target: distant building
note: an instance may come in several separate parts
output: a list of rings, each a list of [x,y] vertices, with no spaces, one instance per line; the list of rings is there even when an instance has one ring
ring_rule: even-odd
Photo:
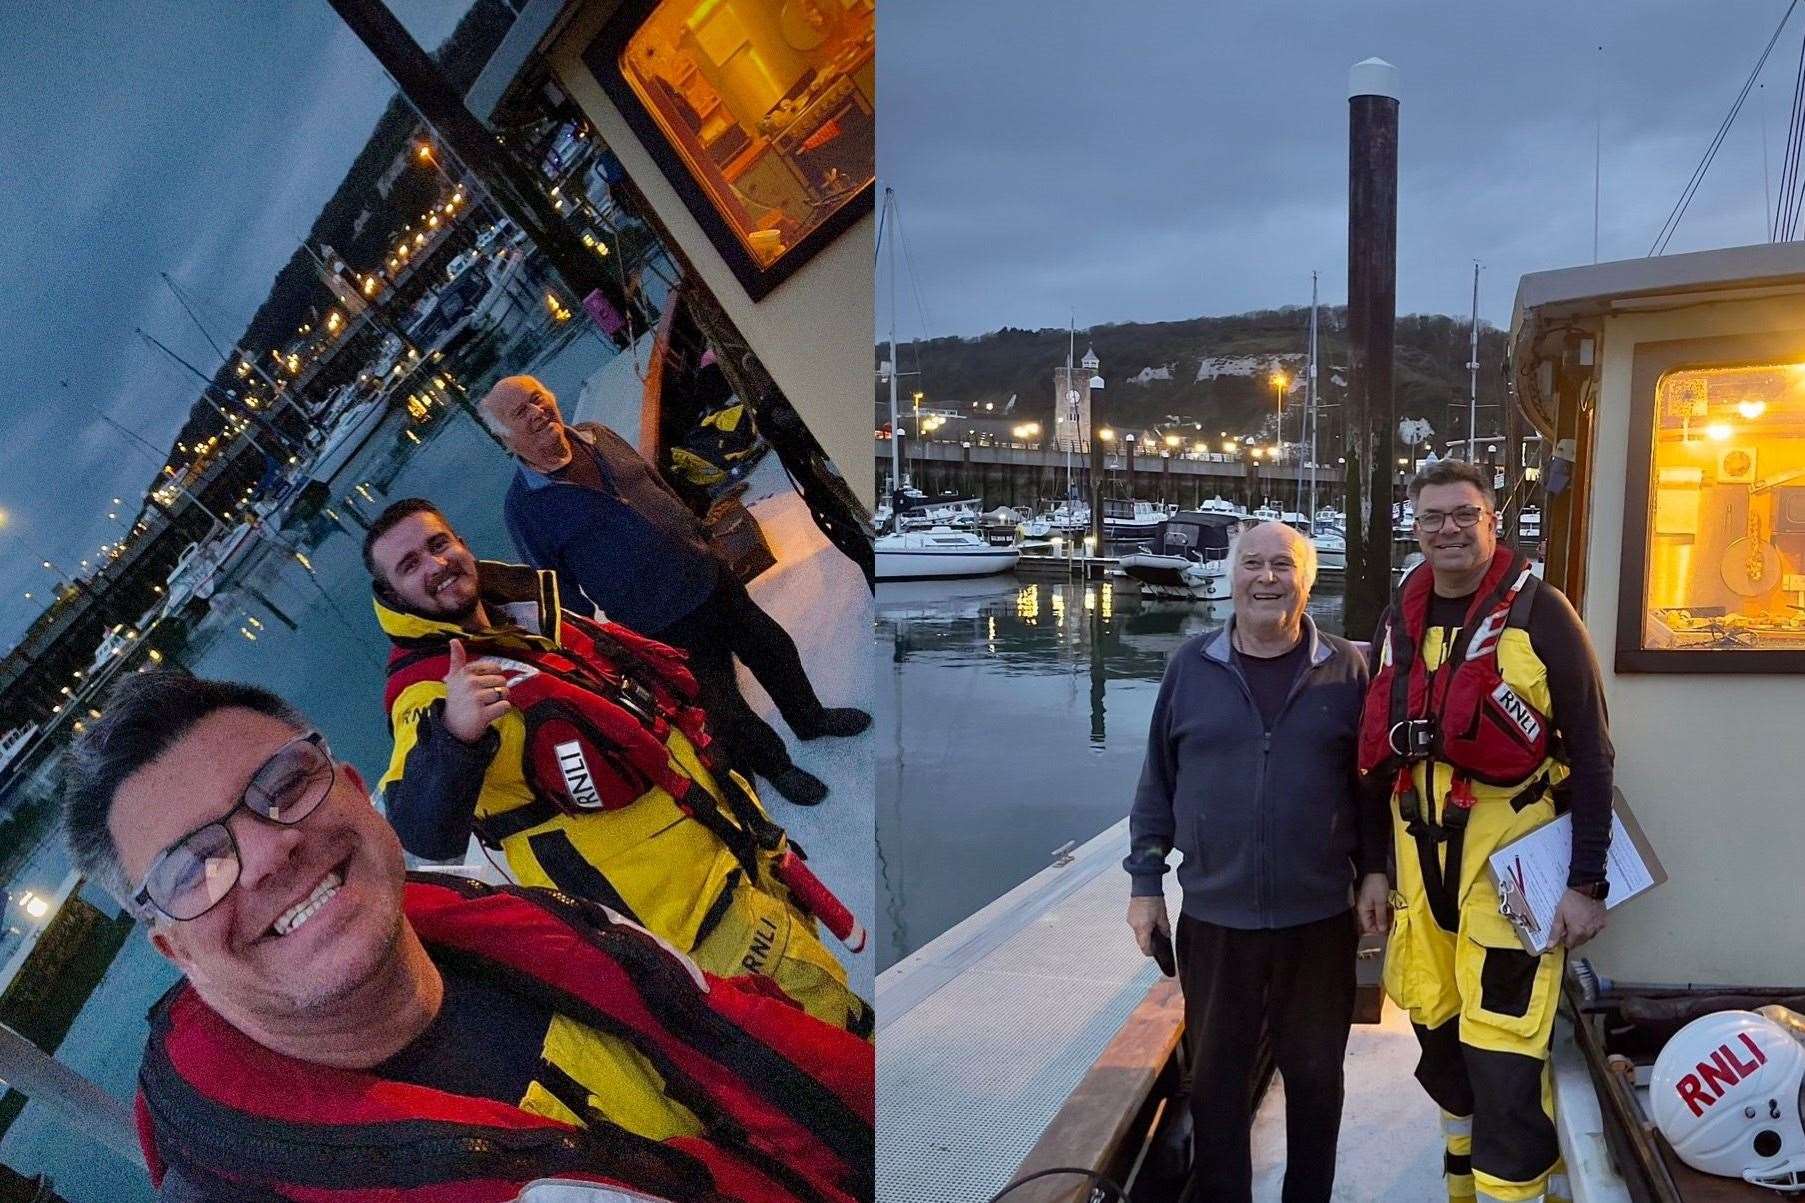
[[[1087,349],[1086,355],[1070,375],[1063,365],[1054,369],[1054,407],[1055,419],[1054,448],[1061,450],[1081,451],[1089,444],[1091,428],[1091,380],[1100,370],[1100,363],[1093,350]]]

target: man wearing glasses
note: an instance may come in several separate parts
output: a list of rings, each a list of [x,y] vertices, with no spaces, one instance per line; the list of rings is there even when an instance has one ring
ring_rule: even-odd
[[[163,673],[136,674],[114,691],[105,716],[76,744],[66,786],[65,827],[79,868],[146,920],[152,943],[186,978],[154,1007],[137,1103],[148,1166],[165,1197],[188,1200],[353,1199],[532,1200],[546,1179],[579,1187],[560,1199],[862,1199],[871,1193],[873,1057],[868,1043],[805,1014],[762,979],[714,979],[644,931],[592,905],[540,890],[495,889],[450,876],[404,874],[399,840],[369,802],[363,782],[284,701],[260,689]]]
[[[1449,1199],[1516,1200],[1567,1196],[1553,1121],[1547,1056],[1566,949],[1579,947],[1605,928],[1606,858],[1610,836],[1613,754],[1599,672],[1586,630],[1565,596],[1537,578],[1520,552],[1497,545],[1495,493],[1485,470],[1446,459],[1426,466],[1408,486],[1424,562],[1406,575],[1374,638],[1375,669],[1361,720],[1360,769],[1392,795],[1398,890],[1385,970],[1386,992],[1410,1016],[1422,1049],[1416,1076],[1442,1111]],[[1550,925],[1554,946],[1539,958],[1524,951],[1483,868],[1491,853],[1565,811],[1572,815],[1572,855],[1567,890]]]

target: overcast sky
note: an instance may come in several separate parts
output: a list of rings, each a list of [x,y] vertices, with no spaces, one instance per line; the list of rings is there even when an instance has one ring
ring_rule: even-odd
[[[1600,259],[1644,256],[1787,7],[1787,0],[1635,0],[1485,3],[1427,0],[1148,0],[1112,5],[1071,0],[900,0],[880,4],[880,177],[898,190],[904,239],[919,280],[924,322],[904,280],[898,302],[898,334],[974,334],[1009,325],[1028,328],[1123,321],[1170,319],[1308,302],[1311,269],[1319,270],[1324,303],[1346,300],[1348,66],[1374,55],[1401,70],[1398,312],[1468,313],[1473,259],[1484,262],[1480,315],[1503,326],[1522,273],[1592,262],[1595,113],[1602,113]],[[1752,93],[1669,248],[1669,253],[1765,241],[1760,91]],[[1777,187],[1805,18],[1796,11],[1763,71],[1770,172]],[[888,327],[888,280],[880,267],[878,330]]]
[[[104,517],[114,495],[127,498],[126,522],[160,460],[96,418],[95,405],[160,449],[169,445],[197,394],[198,381],[147,348],[132,332],[141,325],[209,373],[218,362],[157,277],[164,270],[197,299],[216,338],[236,339],[370,133],[394,89],[371,55],[323,0],[106,0],[76,4],[10,4],[0,63],[0,409],[0,649],[11,645],[40,607],[22,598],[28,588],[41,600],[52,580],[39,563],[48,557],[72,572],[122,529]],[[433,49],[451,32],[470,0],[388,0],[418,41]]]

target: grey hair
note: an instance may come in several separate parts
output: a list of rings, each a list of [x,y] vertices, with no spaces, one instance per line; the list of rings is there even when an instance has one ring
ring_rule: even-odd
[[[1307,594],[1312,590],[1318,576],[1319,562],[1318,551],[1312,539],[1299,530],[1283,522],[1267,520],[1245,525],[1231,540],[1228,553],[1228,563],[1232,566],[1238,561],[1238,548],[1242,538],[1253,530],[1269,526],[1279,529],[1289,534],[1298,550],[1297,555],[1304,590]]]
[[[491,411],[490,400],[505,387],[522,388],[535,387],[550,392],[537,378],[529,375],[517,374],[497,380],[485,394],[479,403],[477,409],[483,423],[490,433],[511,450],[512,446],[508,430]]]
[[[507,444],[509,433],[506,429],[492,413],[486,404],[478,404],[477,411],[481,421],[487,430],[496,438]]]
[[[1408,483],[1407,494],[1414,505],[1424,487],[1434,485],[1438,486],[1465,483],[1474,486],[1480,493],[1488,508],[1496,510],[1496,497],[1490,470],[1475,464],[1453,459],[1441,459],[1424,465]]]
[[[131,899],[137,888],[128,880],[108,824],[111,808],[120,787],[132,775],[160,757],[208,715],[226,708],[246,709],[279,720],[299,732],[307,729],[307,720],[295,707],[275,694],[252,685],[197,678],[172,669],[130,674],[109,693],[102,718],[75,741],[67,758],[62,785],[62,820],[65,839],[78,871],[104,889],[131,913],[144,915]]]

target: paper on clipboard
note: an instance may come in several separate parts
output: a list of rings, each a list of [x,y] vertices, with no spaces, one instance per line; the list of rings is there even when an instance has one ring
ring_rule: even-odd
[[[1549,929],[1561,896],[1565,893],[1571,860],[1571,816],[1562,815],[1493,853],[1486,866],[1500,899],[1500,910],[1510,921],[1529,952],[1539,954],[1549,948]],[[1667,880],[1665,871],[1620,791],[1613,790],[1612,836],[1606,865],[1609,884],[1606,907],[1611,909]]]

